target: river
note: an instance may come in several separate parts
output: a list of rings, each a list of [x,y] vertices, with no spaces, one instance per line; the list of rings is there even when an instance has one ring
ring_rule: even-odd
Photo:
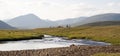
[[[7,51],[20,50],[24,50],[39,49],[53,48],[62,47],[67,47],[73,44],[76,45],[97,45],[101,46],[106,45],[111,45],[109,43],[101,42],[100,42],[89,40],[78,39],[66,40],[60,37],[56,37],[48,35],[44,35],[44,38],[42,39],[34,39],[28,40],[14,41],[8,41],[4,43],[0,44],[0,51]]]

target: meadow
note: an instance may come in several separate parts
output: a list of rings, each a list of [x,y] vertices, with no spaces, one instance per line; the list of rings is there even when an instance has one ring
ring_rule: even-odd
[[[83,27],[78,27],[64,28],[60,27],[62,28],[41,28],[29,30],[0,30],[0,40],[10,40],[23,39],[38,38],[44,37],[42,36],[45,34],[55,36],[66,37],[66,39],[86,39],[90,40],[101,41],[110,43],[114,45],[120,45],[120,26],[96,26],[92,27],[90,26],[87,26]]]

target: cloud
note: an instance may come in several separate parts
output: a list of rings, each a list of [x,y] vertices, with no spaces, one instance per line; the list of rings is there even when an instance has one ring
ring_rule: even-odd
[[[113,2],[106,4],[109,6],[114,6],[116,4]]]
[[[61,0],[63,1],[59,0],[0,0],[0,19],[8,19],[13,18],[18,16],[27,14],[32,13],[36,14],[38,16],[43,19],[58,20],[67,18],[71,18],[83,16],[91,16],[96,14],[109,13],[120,13],[120,4],[119,2],[115,3],[117,2],[109,2],[105,4],[107,5],[102,6],[104,5],[100,5],[87,2],[73,2],[77,0],[69,0],[70,1],[72,2],[67,2],[68,0]]]

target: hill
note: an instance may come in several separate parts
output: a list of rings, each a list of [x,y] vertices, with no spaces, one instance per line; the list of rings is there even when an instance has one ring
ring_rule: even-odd
[[[116,25],[120,25],[120,21],[101,21],[103,22],[98,22],[90,23],[82,25],[80,26],[109,26]]]
[[[120,21],[120,14],[116,13],[109,13],[105,14],[102,14],[93,16],[86,18],[85,19],[80,21],[81,22],[75,22],[77,23],[71,25],[75,26],[78,26],[90,23],[98,22],[109,21]]]
[[[84,19],[88,17],[79,17],[77,18],[67,18],[69,19],[55,21],[58,25],[69,25],[73,24],[77,22],[79,22]]]
[[[0,21],[0,29],[15,29],[15,28],[2,21]]]
[[[115,25],[116,23],[116,22],[111,22],[112,21],[120,21],[120,14],[116,13],[108,13],[106,14],[101,14],[89,17],[85,17],[71,18],[68,19],[55,21],[45,20],[40,19],[39,17],[33,14],[29,14],[17,17],[7,21],[7,23],[15,27],[20,28],[30,29],[37,28],[45,28],[52,27],[63,26],[67,25],[76,26],[87,25],[91,25],[91,22],[93,26],[93,24],[96,25],[113,25],[111,24]],[[105,22],[108,21],[109,21],[109,22]],[[118,23],[120,22],[117,22]]]
[[[42,28],[46,27],[53,26],[54,23],[52,21],[44,20],[41,19],[37,16],[33,14],[27,14],[29,15],[25,15],[14,18],[6,22],[9,24],[15,27],[19,28],[23,28],[27,29],[30,28],[28,29],[38,28]]]

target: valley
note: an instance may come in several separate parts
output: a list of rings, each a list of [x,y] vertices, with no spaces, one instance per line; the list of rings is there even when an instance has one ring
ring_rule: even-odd
[[[66,54],[63,56],[76,55],[86,56],[91,55],[95,56],[104,55],[119,55],[120,37],[120,14],[112,13],[110,13],[106,14],[102,14],[89,17],[83,17],[73,18],[62,20],[57,21],[43,20],[33,14],[31,14],[20,16],[4,22],[2,21],[0,21],[0,54],[8,56],[11,55],[11,51],[13,55],[14,56],[22,52],[23,52],[24,55],[21,56],[28,55],[27,53],[32,54],[30,55],[34,54],[30,52],[33,52],[35,49],[35,53],[38,52],[45,52],[43,53],[37,53],[37,55],[42,55],[46,56],[51,55],[55,55],[62,56],[60,55],[62,54]],[[49,50],[52,50],[57,52],[56,54],[52,52],[54,54],[49,53]],[[61,54],[58,54],[60,50],[64,51],[59,53],[61,53]],[[45,37],[45,35],[50,35],[49,37]],[[94,52],[91,52],[91,50],[94,50]],[[107,52],[109,54],[104,54]],[[84,53],[88,52],[87,53],[87,54]],[[47,50],[45,51],[42,50]],[[96,51],[98,52],[95,52]],[[47,53],[49,54],[46,54]],[[75,54],[72,54],[73,53]]]
[[[120,0],[0,0],[0,56],[120,56]]]

